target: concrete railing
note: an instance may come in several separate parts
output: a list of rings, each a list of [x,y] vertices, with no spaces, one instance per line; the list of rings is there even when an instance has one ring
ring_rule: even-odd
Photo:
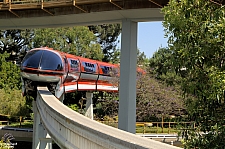
[[[79,148],[80,149],[86,149],[90,148],[95,149],[111,149],[109,148],[118,149],[144,149],[148,148],[153,149],[177,149],[178,147],[173,146],[152,140],[144,138],[106,125],[100,123],[90,119],[72,110],[64,105],[59,101],[50,93],[46,87],[38,87],[38,93],[36,103],[41,119],[42,123],[49,134],[54,141],[62,148],[75,149]]]

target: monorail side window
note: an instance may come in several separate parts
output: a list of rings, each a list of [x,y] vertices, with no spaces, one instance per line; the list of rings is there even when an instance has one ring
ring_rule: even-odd
[[[38,69],[40,60],[42,55],[42,53],[43,51],[38,50],[34,50],[29,52],[28,52],[26,56],[24,58],[22,62],[22,67],[25,67]]]
[[[112,67],[100,65],[100,69],[101,68],[104,75],[109,75],[109,74],[112,69]]]
[[[61,57],[60,57],[56,54],[50,51],[45,51],[44,50],[43,55],[41,59],[40,68],[42,70],[50,70],[59,71],[63,70],[63,66]]]
[[[97,73],[97,66],[98,65],[87,62],[82,62],[83,68],[84,66],[84,71],[88,73]]]
[[[73,71],[79,71],[79,61],[78,60],[70,59],[69,58],[70,65],[70,69]]]

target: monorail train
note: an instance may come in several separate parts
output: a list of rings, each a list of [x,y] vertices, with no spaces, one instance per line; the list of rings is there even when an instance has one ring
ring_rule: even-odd
[[[21,65],[22,94],[24,95],[29,94],[36,93],[36,89],[37,85],[47,85],[50,91],[58,98],[59,98],[65,93],[71,92],[79,90],[80,91],[111,91],[116,92],[118,91],[118,87],[112,84],[110,74],[111,70],[117,74],[118,74],[119,70],[119,66],[108,63],[102,62],[81,57],[65,53],[46,47],[36,48],[29,51],[24,58]]]

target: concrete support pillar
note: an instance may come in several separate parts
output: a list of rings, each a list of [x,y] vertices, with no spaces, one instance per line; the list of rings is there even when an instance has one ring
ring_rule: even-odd
[[[136,76],[137,54],[137,28],[138,24],[137,22],[133,22],[125,18],[122,22],[121,48],[120,67],[120,78],[119,99],[119,117],[118,128],[132,133],[135,133],[136,129]]]
[[[57,98],[63,103],[65,96],[65,86],[63,85],[61,85],[61,81],[60,80],[56,87],[55,92],[55,97]]]
[[[52,149],[52,140],[50,136],[49,136],[47,132],[44,128],[41,123],[40,115],[37,108],[36,103],[37,102],[33,101],[33,110],[34,116],[33,133],[33,140],[32,149]]]
[[[86,111],[85,116],[93,120],[93,98],[92,100],[93,96],[93,93],[89,92],[86,92]]]
[[[65,93],[63,93],[60,98],[59,100],[63,103],[63,102],[65,98]]]
[[[52,149],[52,139],[51,138],[45,129],[42,124],[39,124],[39,129],[38,127],[39,131],[39,135],[40,145],[39,149]]]
[[[33,140],[32,149],[39,149],[40,142],[39,141],[38,130],[40,122],[40,113],[39,115],[37,108],[36,103],[34,100],[32,104],[33,104],[34,121],[33,124]]]

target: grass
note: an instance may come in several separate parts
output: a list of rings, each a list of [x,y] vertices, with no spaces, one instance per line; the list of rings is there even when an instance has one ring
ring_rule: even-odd
[[[21,122],[21,124],[18,122],[13,122],[9,124],[10,127],[23,128],[33,128],[33,121],[23,121],[25,122]]]

